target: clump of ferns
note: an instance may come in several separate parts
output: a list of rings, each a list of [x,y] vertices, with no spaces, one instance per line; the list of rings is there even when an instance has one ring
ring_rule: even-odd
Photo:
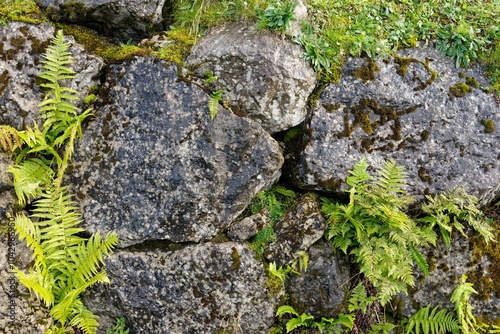
[[[15,165],[7,169],[14,177],[14,188],[20,205],[33,204],[31,214],[17,213],[15,220],[15,229],[20,239],[25,241],[34,254],[34,265],[26,273],[14,267],[18,279],[50,308],[50,313],[54,321],[45,334],[66,333],[73,332],[72,326],[78,328],[87,334],[95,333],[98,324],[95,315],[85,307],[80,297],[81,292],[97,282],[110,282],[103,267],[103,256],[108,254],[116,246],[118,239],[116,233],[110,233],[103,237],[97,232],[88,238],[82,237],[84,229],[79,227],[81,218],[78,208],[62,182],[63,177],[73,153],[76,139],[81,137],[81,123],[92,113],[90,108],[79,114],[77,107],[70,102],[78,99],[77,92],[61,83],[74,77],[74,73],[69,67],[74,60],[68,50],[70,45],[65,42],[62,31],[58,31],[44,56],[41,77],[47,81],[40,86],[49,89],[43,101],[39,106],[43,123],[41,130],[36,123],[31,127],[27,126],[25,130],[18,130],[6,125],[0,126],[0,144],[4,150],[13,153],[15,157]]]

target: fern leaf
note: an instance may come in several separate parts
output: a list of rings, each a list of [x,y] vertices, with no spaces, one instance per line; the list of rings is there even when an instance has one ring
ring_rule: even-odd
[[[211,119],[214,119],[217,114],[218,111],[220,98],[219,98],[215,96],[211,96],[208,104],[209,112],[210,110],[210,115]]]
[[[35,268],[46,268],[47,266],[45,261],[44,250],[41,244],[40,229],[27,217],[23,214],[17,214],[14,222],[16,233],[18,233],[20,240],[25,240],[28,247],[33,251],[33,255],[35,259]]]
[[[400,193],[404,192],[405,182],[407,176],[404,170],[404,166],[397,166],[395,160],[390,160],[386,161],[384,167],[378,171],[378,178],[374,183],[380,187],[385,191],[395,193]]]
[[[349,186],[354,187],[356,187],[362,185],[371,178],[371,177],[367,171],[368,165],[368,164],[365,157],[361,157],[363,158],[356,164],[355,165],[351,171],[349,171],[350,176],[347,177],[346,182]]]
[[[11,166],[8,170],[14,177],[14,187],[19,203],[24,206],[28,202],[37,197],[41,194],[45,186],[50,183],[53,177],[54,173],[42,160],[33,158],[34,159],[28,159],[23,161],[18,165]]]
[[[455,333],[459,334],[459,325],[453,314],[444,309],[439,310],[439,307],[437,306],[431,310],[430,306],[425,307],[414,313],[405,326],[405,333],[412,333],[419,334],[422,330],[422,333],[427,334]]]
[[[14,128],[7,125],[0,125],[0,144],[2,148],[6,153],[7,149],[12,153],[17,148],[22,149],[22,141],[20,135],[21,131],[19,131]]]
[[[78,327],[83,330],[85,334],[92,334],[96,333],[97,327],[98,325],[97,318],[99,318],[86,308],[79,298],[75,300],[74,305],[72,312],[73,317],[69,323],[69,325]]]
[[[42,272],[37,271],[26,274],[18,269],[19,268],[14,267],[15,272],[18,279],[20,283],[27,287],[29,290],[34,292],[36,296],[44,302],[45,306],[50,307],[54,302],[55,298],[52,289],[51,282],[47,282],[46,277]]]
[[[284,314],[292,314],[296,316],[299,316],[299,313],[295,311],[295,309],[291,306],[287,305],[283,305],[279,307],[276,313],[276,316],[280,316]]]
[[[408,249],[413,260],[427,277],[429,274],[429,266],[425,258],[422,254],[421,252],[411,245],[409,245]]]

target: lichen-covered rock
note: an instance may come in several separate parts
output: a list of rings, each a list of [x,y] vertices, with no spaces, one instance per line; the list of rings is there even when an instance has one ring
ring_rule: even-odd
[[[423,250],[430,265],[429,277],[425,277],[421,271],[416,270],[416,285],[409,289],[408,296],[399,296],[404,302],[403,315],[410,316],[420,308],[428,305],[437,306],[453,310],[454,306],[450,299],[452,293],[459,283],[462,276],[467,274],[467,282],[472,283],[474,289],[479,293],[471,295],[471,303],[473,307],[473,314],[479,318],[487,319],[496,321],[500,320],[500,284],[498,283],[500,264],[498,253],[488,254],[484,249],[484,242],[480,241],[478,235],[470,236],[468,240],[457,233],[453,239],[450,248],[446,248],[443,243],[439,243],[437,248]]]
[[[270,219],[269,212],[267,208],[263,208],[262,210],[251,216],[245,218],[241,220],[235,222],[229,227],[227,231],[227,235],[231,240],[236,241],[244,241],[248,240],[254,236],[269,223]]]
[[[126,316],[128,326],[133,333],[235,333],[239,332],[253,334],[267,333],[274,320],[275,301],[269,297],[267,288],[263,287],[267,280],[263,265],[254,258],[255,254],[244,245],[229,242],[218,244],[204,244],[189,246],[177,251],[171,252],[158,250],[128,252],[119,250],[106,259],[107,271],[111,281],[110,285],[101,285],[93,287],[85,296],[85,304],[100,317],[101,333],[114,322],[115,317]]]
[[[210,117],[208,107],[209,96],[196,86],[179,80],[176,66],[149,58],[140,58],[126,64],[111,66],[105,87],[109,92],[102,107],[96,107],[96,119],[84,132],[83,138],[78,144],[74,158],[73,171],[69,181],[80,200],[85,225],[89,231],[117,231],[122,247],[149,239],[163,239],[179,242],[208,240],[226,228],[245,208],[256,194],[278,178],[283,161],[279,146],[259,125],[250,120],[236,116],[221,107],[214,121]]]
[[[56,31],[50,24],[34,25],[17,22],[10,22],[5,26],[0,26],[0,85],[0,124],[7,124],[22,130],[26,125],[32,127],[34,122],[39,122],[40,117],[38,104],[42,101],[45,94],[37,83],[37,78],[41,70],[41,54],[45,53],[48,46]],[[75,78],[68,83],[70,87],[78,91],[79,97],[83,99],[90,88],[99,82],[99,74],[104,62],[97,57],[86,54],[83,48],[74,41],[73,37],[65,37],[71,44],[70,51],[74,59],[74,64],[70,66],[76,73]]]
[[[260,123],[268,132],[273,133],[286,130],[302,122],[306,116],[306,102],[315,85],[316,74],[309,65],[299,56],[303,51],[299,45],[269,32],[258,31],[256,27],[244,24],[236,23],[214,29],[194,46],[193,51],[186,61],[187,66],[193,68],[198,77],[216,76],[217,80],[210,84],[209,88],[216,90],[225,89],[223,98],[228,100],[231,108],[236,114],[250,118]]]
[[[24,241],[19,241],[15,232],[12,214],[15,203],[15,198],[13,190],[5,188],[0,190],[0,332],[7,334],[22,334],[43,333],[50,326],[51,318],[48,311],[41,302],[22,285],[20,284],[11,267],[12,264],[21,270],[26,271],[32,261],[32,251],[27,248]],[[0,180],[5,180],[9,178],[4,168],[4,161],[0,161]],[[3,159],[2,153],[0,159]]]
[[[309,193],[302,196],[292,208],[273,226],[276,233],[276,241],[274,242],[265,249],[264,255],[267,260],[271,262],[275,261],[278,267],[286,265],[298,258],[297,252],[301,251],[305,251],[313,244],[322,237],[327,226],[325,220],[321,214],[319,205],[316,198],[313,194]]]
[[[348,171],[365,155],[371,167],[380,168],[385,160],[393,158],[408,171],[409,193],[420,198],[427,193],[439,193],[446,189],[462,186],[470,193],[480,198],[482,204],[491,201],[500,190],[500,162],[498,151],[500,144],[500,131],[488,131],[485,120],[500,124],[500,109],[492,95],[484,92],[479,87],[488,84],[479,68],[455,69],[453,61],[440,55],[436,50],[428,48],[414,48],[401,51],[397,58],[371,63],[361,58],[350,58],[346,60],[341,81],[326,87],[308,124],[304,146],[292,164],[292,177],[296,185],[303,188],[338,192],[348,189],[344,182]],[[470,88],[470,93],[462,97],[453,96],[453,88],[458,82]]]
[[[300,313],[313,314],[317,319],[322,317],[329,318],[335,317],[341,310],[346,297],[346,293],[350,287],[350,265],[348,257],[341,252],[334,252],[331,243],[326,241],[320,241],[309,248],[308,252],[309,256],[309,265],[306,271],[299,275],[290,275],[290,283],[287,289],[290,298],[291,306]]]
[[[79,1],[65,0],[36,0],[37,3],[53,21],[62,21],[80,24],[94,29],[107,36],[111,36],[123,42],[133,39],[140,39],[145,37],[148,33],[148,31],[157,28],[161,28],[162,12],[165,0],[83,0]]]

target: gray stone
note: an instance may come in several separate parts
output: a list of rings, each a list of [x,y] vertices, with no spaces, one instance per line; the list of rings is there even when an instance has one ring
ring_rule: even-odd
[[[113,37],[123,42],[133,39],[138,40],[147,36],[148,31],[157,28],[161,28],[162,12],[165,0],[84,0],[80,1],[60,0],[36,0],[37,3],[53,21],[62,21],[80,24],[92,28],[105,35]]]
[[[0,72],[0,124],[6,124],[22,130],[26,126],[33,127],[34,122],[40,123],[39,105],[45,94],[37,83],[37,78],[41,71],[41,54],[46,53],[46,48],[54,36],[55,30],[50,24],[34,25],[17,22],[10,22],[5,26],[0,26],[0,33],[1,37],[0,45]],[[75,78],[68,82],[68,86],[78,91],[82,100],[87,94],[88,90],[99,82],[99,74],[104,62],[97,57],[86,54],[83,48],[74,41],[73,37],[65,37],[71,45],[69,50],[74,58],[74,63],[71,67],[76,73]]]
[[[498,125],[500,121],[500,109],[493,96],[475,87],[465,97],[455,97],[449,89],[457,83],[466,81],[466,77],[475,78],[482,87],[488,85],[480,68],[456,69],[453,61],[440,55],[436,50],[428,48],[414,48],[401,51],[400,56],[419,60],[407,63],[407,69],[396,64],[392,57],[388,62],[377,61],[380,72],[370,73],[365,59],[353,58],[346,59],[341,82],[326,86],[307,126],[307,139],[292,165],[292,177],[296,185],[303,188],[335,192],[341,192],[347,189],[345,182],[347,172],[365,155],[371,167],[380,168],[385,160],[393,158],[408,171],[408,193],[421,199],[425,193],[437,193],[461,185],[470,193],[478,197],[482,204],[489,203],[500,190],[500,157],[497,150],[500,145],[500,132],[497,128],[491,133],[486,133],[482,120],[491,120]],[[375,79],[363,81],[354,74],[364,66],[365,80],[372,74]],[[428,69],[425,65],[427,57],[435,60],[428,62]],[[437,75],[432,84],[433,72]]]
[[[321,214],[319,205],[316,198],[313,194],[309,193],[302,196],[292,208],[273,226],[276,234],[276,241],[274,242],[265,249],[264,256],[270,262],[276,261],[277,267],[286,265],[298,258],[297,252],[301,251],[305,251],[313,244],[322,237],[327,226],[325,220]]]
[[[140,251],[130,252],[119,250],[109,256],[106,260],[107,273],[111,281],[110,285],[95,286],[85,294],[85,303],[93,312],[100,316],[101,333],[114,322],[114,318],[124,316],[132,333],[156,334],[167,333],[214,333],[218,332],[237,333],[267,333],[274,320],[274,299],[270,298],[264,285],[267,280],[263,266],[260,262],[254,259],[255,254],[244,245],[229,242],[218,244],[205,244],[189,246],[174,252],[162,251],[158,249],[146,252]]]
[[[12,174],[8,173],[7,171],[9,168],[13,163],[13,161],[8,155],[1,152],[2,148],[0,146],[0,193],[3,193],[2,192],[13,188],[13,181]]]
[[[210,72],[219,78],[207,86],[213,91],[222,89],[226,91],[222,97],[227,99],[232,110],[238,115],[247,117],[260,123],[268,132],[273,133],[286,130],[302,122],[306,116],[306,102],[315,85],[316,74],[309,65],[299,56],[303,51],[299,45],[280,37],[273,33],[259,30],[254,26],[238,23],[217,27],[194,46],[192,53],[185,62],[187,66],[193,68],[195,73],[198,77],[203,78]]]
[[[317,318],[334,318],[341,310],[346,297],[346,293],[350,287],[350,265],[348,257],[339,251],[334,252],[331,243],[323,240],[310,247],[308,251],[309,257],[309,265],[306,271],[299,275],[290,275],[290,283],[287,289],[290,297],[291,306],[300,313],[305,313],[313,315]]]
[[[227,231],[227,235],[231,240],[236,241],[244,241],[248,240],[254,236],[270,222],[269,212],[267,208],[263,208],[262,210],[255,214],[251,216],[235,222],[229,227]]]
[[[150,58],[139,58],[127,64],[110,66],[108,79],[105,88],[109,91],[102,106],[96,109],[96,120],[90,123],[76,149],[71,177],[68,181],[79,198],[86,228],[91,232],[112,230],[118,232],[121,247],[151,239],[163,239],[180,242],[208,240],[226,228],[240,214],[259,191],[271,184],[279,177],[283,159],[279,146],[259,125],[250,120],[235,116],[221,107],[214,120],[210,119],[208,107],[209,96],[196,86],[179,80],[176,67]]]

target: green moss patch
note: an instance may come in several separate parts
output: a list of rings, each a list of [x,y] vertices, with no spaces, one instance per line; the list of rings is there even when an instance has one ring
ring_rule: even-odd
[[[158,50],[158,54],[160,58],[177,63],[178,64],[182,64],[191,51],[192,47],[196,41],[196,38],[189,34],[189,31],[186,29],[177,29],[166,32],[166,37],[174,42],[172,44],[162,48]]]
[[[485,127],[484,132],[486,133],[490,133],[494,132],[495,126],[494,121],[490,119],[483,119],[482,121],[481,119],[481,124]]]
[[[453,96],[458,97],[463,97],[467,95],[468,93],[472,92],[472,88],[470,86],[465,83],[458,83],[448,89],[450,90],[449,91]]]
[[[367,63],[360,66],[353,74],[356,77],[364,81],[365,82],[370,80],[374,80],[376,77],[376,72],[380,71],[380,69],[376,63],[372,60],[370,59]]]
[[[48,21],[47,20],[42,13],[39,8],[33,0],[4,0],[0,2],[0,23],[4,23],[4,24],[8,21],[18,21],[33,24],[40,24]]]

